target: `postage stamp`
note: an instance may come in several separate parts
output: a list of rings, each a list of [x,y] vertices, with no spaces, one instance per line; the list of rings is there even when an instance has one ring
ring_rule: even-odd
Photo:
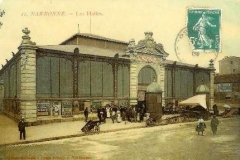
[[[201,9],[193,8],[189,8],[187,12],[187,28],[188,36],[192,44],[194,52],[209,52],[207,51],[214,52],[220,52],[221,47],[220,45],[220,41],[221,37],[220,37],[221,17],[221,10],[219,9],[211,9],[207,8]]]

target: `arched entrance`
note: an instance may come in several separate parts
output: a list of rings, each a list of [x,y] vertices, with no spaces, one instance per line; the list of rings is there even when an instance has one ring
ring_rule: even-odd
[[[154,69],[150,66],[145,66],[139,71],[138,78],[138,107],[142,107],[141,108],[146,106],[145,97],[145,93],[149,84],[153,82],[154,80],[157,81],[157,75]]]

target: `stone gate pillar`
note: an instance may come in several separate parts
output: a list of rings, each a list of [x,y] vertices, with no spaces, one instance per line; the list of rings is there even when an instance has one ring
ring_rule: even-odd
[[[32,124],[30,123],[36,122],[37,115],[36,98],[36,53],[37,47],[35,43],[31,42],[30,38],[29,36],[30,32],[27,27],[25,29],[21,31],[25,34],[22,37],[22,42],[18,49],[21,55],[20,64],[21,62],[20,86],[21,90],[20,91],[20,99],[21,103],[20,104],[21,112],[21,116],[24,117],[26,122],[30,125]]]
[[[165,73],[165,65],[161,64],[160,66],[160,70],[159,68],[160,72],[158,74],[159,79],[158,80],[158,85],[159,83],[162,90],[163,94],[162,92],[162,106],[165,106],[165,97],[164,93],[165,89],[164,85]]]
[[[3,110],[3,105],[4,91],[4,81],[2,80],[0,80],[0,114]]]
[[[138,85],[137,87],[138,83],[137,67],[137,64],[133,62],[130,65],[130,105],[136,105],[137,103],[137,95]]]
[[[212,58],[210,61],[209,68],[211,69],[210,76],[210,97],[209,104],[209,108],[211,111],[214,104],[214,84],[215,70]]]

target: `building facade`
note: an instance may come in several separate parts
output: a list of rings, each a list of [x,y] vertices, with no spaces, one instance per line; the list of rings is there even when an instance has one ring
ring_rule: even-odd
[[[231,57],[226,57],[219,61],[219,68],[220,68],[219,72],[220,73],[215,76],[214,84],[215,82],[215,103],[218,105],[222,106],[225,104],[227,104],[231,106],[232,107],[240,107],[240,57],[230,56]]]
[[[5,114],[17,120],[21,117],[25,117],[26,121],[31,125],[38,124],[40,117],[53,118],[51,117],[65,118],[81,114],[85,106],[95,109],[106,104],[113,104],[119,106],[125,106],[141,104],[145,102],[145,93],[148,85],[155,80],[160,86],[162,90],[162,104],[173,103],[178,106],[178,102],[194,95],[197,87],[203,83],[207,85],[210,89],[210,98],[211,100],[210,107],[213,103],[213,82],[214,68],[211,63],[210,68],[203,68],[196,65],[191,65],[165,59],[169,54],[164,51],[163,45],[154,41],[152,32],[145,32],[145,38],[137,43],[132,39],[128,42],[124,42],[95,35],[78,33],[58,45],[38,46],[30,40],[30,31],[25,27],[22,42],[17,53],[3,66],[0,72],[1,84],[0,82],[1,92],[0,100],[2,104],[1,108]]]
[[[232,56],[227,56],[225,57],[221,60],[219,62],[219,73],[220,75],[227,74],[240,74],[240,57]]]

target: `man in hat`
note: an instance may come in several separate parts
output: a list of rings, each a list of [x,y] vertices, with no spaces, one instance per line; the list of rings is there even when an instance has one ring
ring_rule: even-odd
[[[26,137],[25,130],[26,125],[23,117],[22,117],[18,125],[18,128],[20,132],[20,140],[21,140],[23,136],[24,141]]]
[[[216,117],[216,115],[213,115],[213,117],[211,121],[211,127],[213,134],[216,134],[218,125],[219,123],[219,121]]]
[[[88,108],[87,106],[84,110],[85,122],[89,121],[88,120],[88,115],[89,113]]]

